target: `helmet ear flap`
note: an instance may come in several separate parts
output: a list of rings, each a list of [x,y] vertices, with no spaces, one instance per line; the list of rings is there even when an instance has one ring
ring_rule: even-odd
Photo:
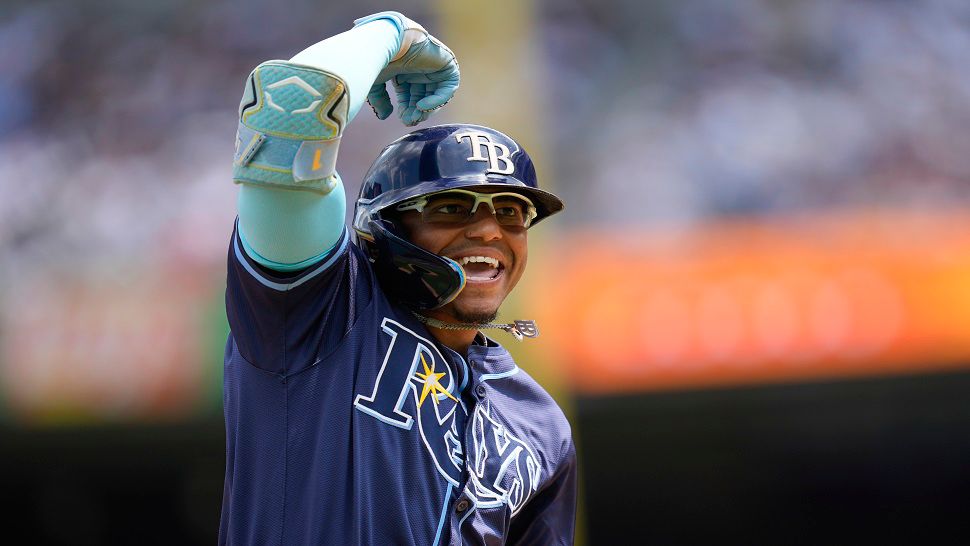
[[[408,241],[399,235],[397,227],[391,220],[378,218],[368,220],[368,227],[373,239],[373,249],[367,249],[380,282],[386,293],[393,298],[416,310],[427,310],[443,306],[455,298],[465,285],[465,276],[463,268],[455,261],[429,252]]]

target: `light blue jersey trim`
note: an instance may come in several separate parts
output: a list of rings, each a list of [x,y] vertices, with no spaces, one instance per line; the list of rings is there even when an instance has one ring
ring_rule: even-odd
[[[293,191],[250,185],[244,185],[240,188],[237,205],[239,217],[238,229],[246,254],[261,265],[279,271],[293,271],[309,267],[323,258],[338,244],[345,229],[346,198],[343,184],[339,184],[330,194],[323,196],[311,192]]]
[[[330,258],[321,264],[315,269],[291,283],[281,283],[273,281],[265,277],[253,267],[245,257],[237,239],[233,241],[233,248],[236,258],[255,279],[266,287],[279,291],[288,291],[302,285],[329,268],[345,251],[349,242],[349,232],[345,229],[339,247]]]
[[[483,374],[479,377],[480,381],[485,381],[509,377],[517,373],[521,370],[517,366],[511,370],[505,372],[490,374]]]
[[[470,374],[470,369],[465,360],[460,354],[458,356],[462,364],[463,368],[463,379],[461,384],[458,389],[458,392],[463,392],[469,381]]]
[[[432,546],[438,545],[441,536],[444,524],[446,520],[446,516],[449,511],[449,502],[451,497],[451,493],[454,486],[450,482],[446,491],[445,498],[435,537]]]
[[[461,531],[461,527],[471,514],[477,509],[477,505],[473,502],[469,508],[466,514],[459,520],[458,524],[458,528],[459,534]]]
[[[452,355],[461,363],[462,370],[462,383],[454,390],[458,393],[464,392],[466,386],[468,385],[471,374],[471,370],[465,358],[461,354],[446,346],[443,348]],[[464,403],[461,401],[462,407],[464,407]],[[455,392],[451,393],[455,395]]]
[[[405,422],[398,422],[388,418],[385,416],[374,410],[361,405],[355,401],[355,405],[356,409],[389,425],[397,427],[406,430],[411,430],[414,420],[411,416],[406,415]]]
[[[308,268],[323,260],[333,251],[335,246],[340,243],[340,240],[328,249],[318,255],[299,262],[290,264],[277,262],[266,258],[262,256],[252,248],[241,229],[238,234],[244,250],[247,255],[259,264],[275,271],[286,272],[296,271]]]

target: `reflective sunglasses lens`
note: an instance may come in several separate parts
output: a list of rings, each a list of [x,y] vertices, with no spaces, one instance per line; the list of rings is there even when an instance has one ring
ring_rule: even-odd
[[[499,224],[508,226],[527,227],[529,203],[519,196],[511,195],[504,195],[493,198],[492,203],[495,216]]]
[[[422,218],[425,222],[441,224],[460,224],[468,222],[477,211],[475,204],[477,200],[480,206],[486,206],[492,211],[497,221],[500,225],[512,227],[528,227],[531,220],[530,213],[533,209],[529,201],[525,198],[516,194],[477,194],[461,192],[445,192],[429,196],[422,212]]]

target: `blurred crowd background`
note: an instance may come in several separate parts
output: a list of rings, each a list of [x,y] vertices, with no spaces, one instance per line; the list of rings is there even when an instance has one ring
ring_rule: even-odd
[[[148,533],[141,543],[211,543],[215,538],[222,484],[221,355],[227,329],[223,306],[226,248],[235,212],[230,170],[238,100],[250,69],[265,59],[288,58],[314,41],[347,29],[355,18],[384,9],[402,10],[453,47],[463,68],[463,88],[434,121],[490,124],[520,139],[539,162],[540,181],[565,198],[568,210],[534,234],[534,265],[511,307],[539,319],[544,337],[514,354],[555,393],[572,418],[584,464],[582,540],[588,544],[746,542],[818,543],[837,535],[854,542],[910,538],[955,526],[970,496],[970,213],[970,4],[962,0],[711,0],[419,1],[335,3],[305,0],[7,1],[0,9],[0,470],[4,513],[36,534],[36,544],[128,544],[132,532]],[[397,121],[378,121],[365,109],[345,133],[338,164],[351,196],[382,146],[408,131]]]

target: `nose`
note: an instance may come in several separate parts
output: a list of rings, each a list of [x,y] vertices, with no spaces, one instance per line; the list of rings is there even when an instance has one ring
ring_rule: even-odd
[[[485,241],[497,240],[502,238],[502,229],[493,212],[488,206],[479,206],[475,213],[466,226],[465,233],[466,237],[470,239],[479,239]]]

